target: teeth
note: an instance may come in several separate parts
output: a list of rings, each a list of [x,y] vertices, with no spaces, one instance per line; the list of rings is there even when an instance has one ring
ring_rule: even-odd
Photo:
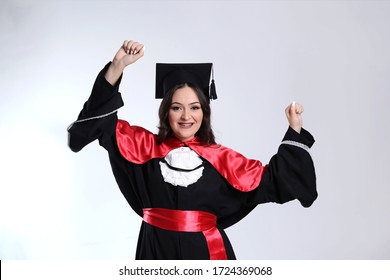
[[[192,124],[188,124],[180,123],[181,126],[188,126],[186,127],[192,126]]]

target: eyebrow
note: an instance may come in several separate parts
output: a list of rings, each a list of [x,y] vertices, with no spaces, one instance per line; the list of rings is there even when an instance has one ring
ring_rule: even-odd
[[[200,104],[200,102],[196,101],[189,103],[188,105]],[[182,103],[178,102],[172,102],[171,105],[174,104],[184,105]]]

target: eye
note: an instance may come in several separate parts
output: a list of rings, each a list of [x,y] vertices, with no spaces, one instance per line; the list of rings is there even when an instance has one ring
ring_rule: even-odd
[[[181,110],[181,107],[179,106],[172,106],[170,109],[173,111],[177,111]]]
[[[201,106],[199,106],[195,105],[197,106],[193,106],[192,105],[191,110],[197,111],[195,110],[200,110],[201,108]]]

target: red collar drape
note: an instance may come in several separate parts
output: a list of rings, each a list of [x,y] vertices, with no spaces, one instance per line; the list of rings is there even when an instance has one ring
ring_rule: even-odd
[[[233,187],[241,191],[246,192],[250,191],[258,187],[265,169],[268,166],[263,166],[260,161],[246,158],[241,154],[233,150],[223,146],[215,144],[210,145],[206,145],[200,141],[198,137],[186,142],[182,142],[176,138],[172,137],[160,144],[156,142],[156,135],[141,127],[136,126],[132,126],[127,122],[122,120],[118,120],[116,128],[116,134],[117,144],[120,152],[125,159],[133,163],[142,164],[154,158],[163,158],[172,150],[179,147],[188,146],[193,150],[201,157],[205,159],[213,165],[216,169]]]

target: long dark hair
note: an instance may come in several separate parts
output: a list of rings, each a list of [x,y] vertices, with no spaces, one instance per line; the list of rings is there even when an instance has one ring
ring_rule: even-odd
[[[200,139],[203,142],[207,145],[216,144],[214,134],[211,127],[211,110],[209,102],[201,89],[191,84],[186,83],[177,85],[167,92],[164,96],[159,108],[159,122],[157,138],[158,143],[161,143],[174,134],[170,126],[169,121],[169,111],[171,106],[173,95],[175,91],[181,88],[187,87],[191,87],[195,92],[199,100],[202,110],[203,114],[203,118],[202,123],[200,128],[196,134]]]

